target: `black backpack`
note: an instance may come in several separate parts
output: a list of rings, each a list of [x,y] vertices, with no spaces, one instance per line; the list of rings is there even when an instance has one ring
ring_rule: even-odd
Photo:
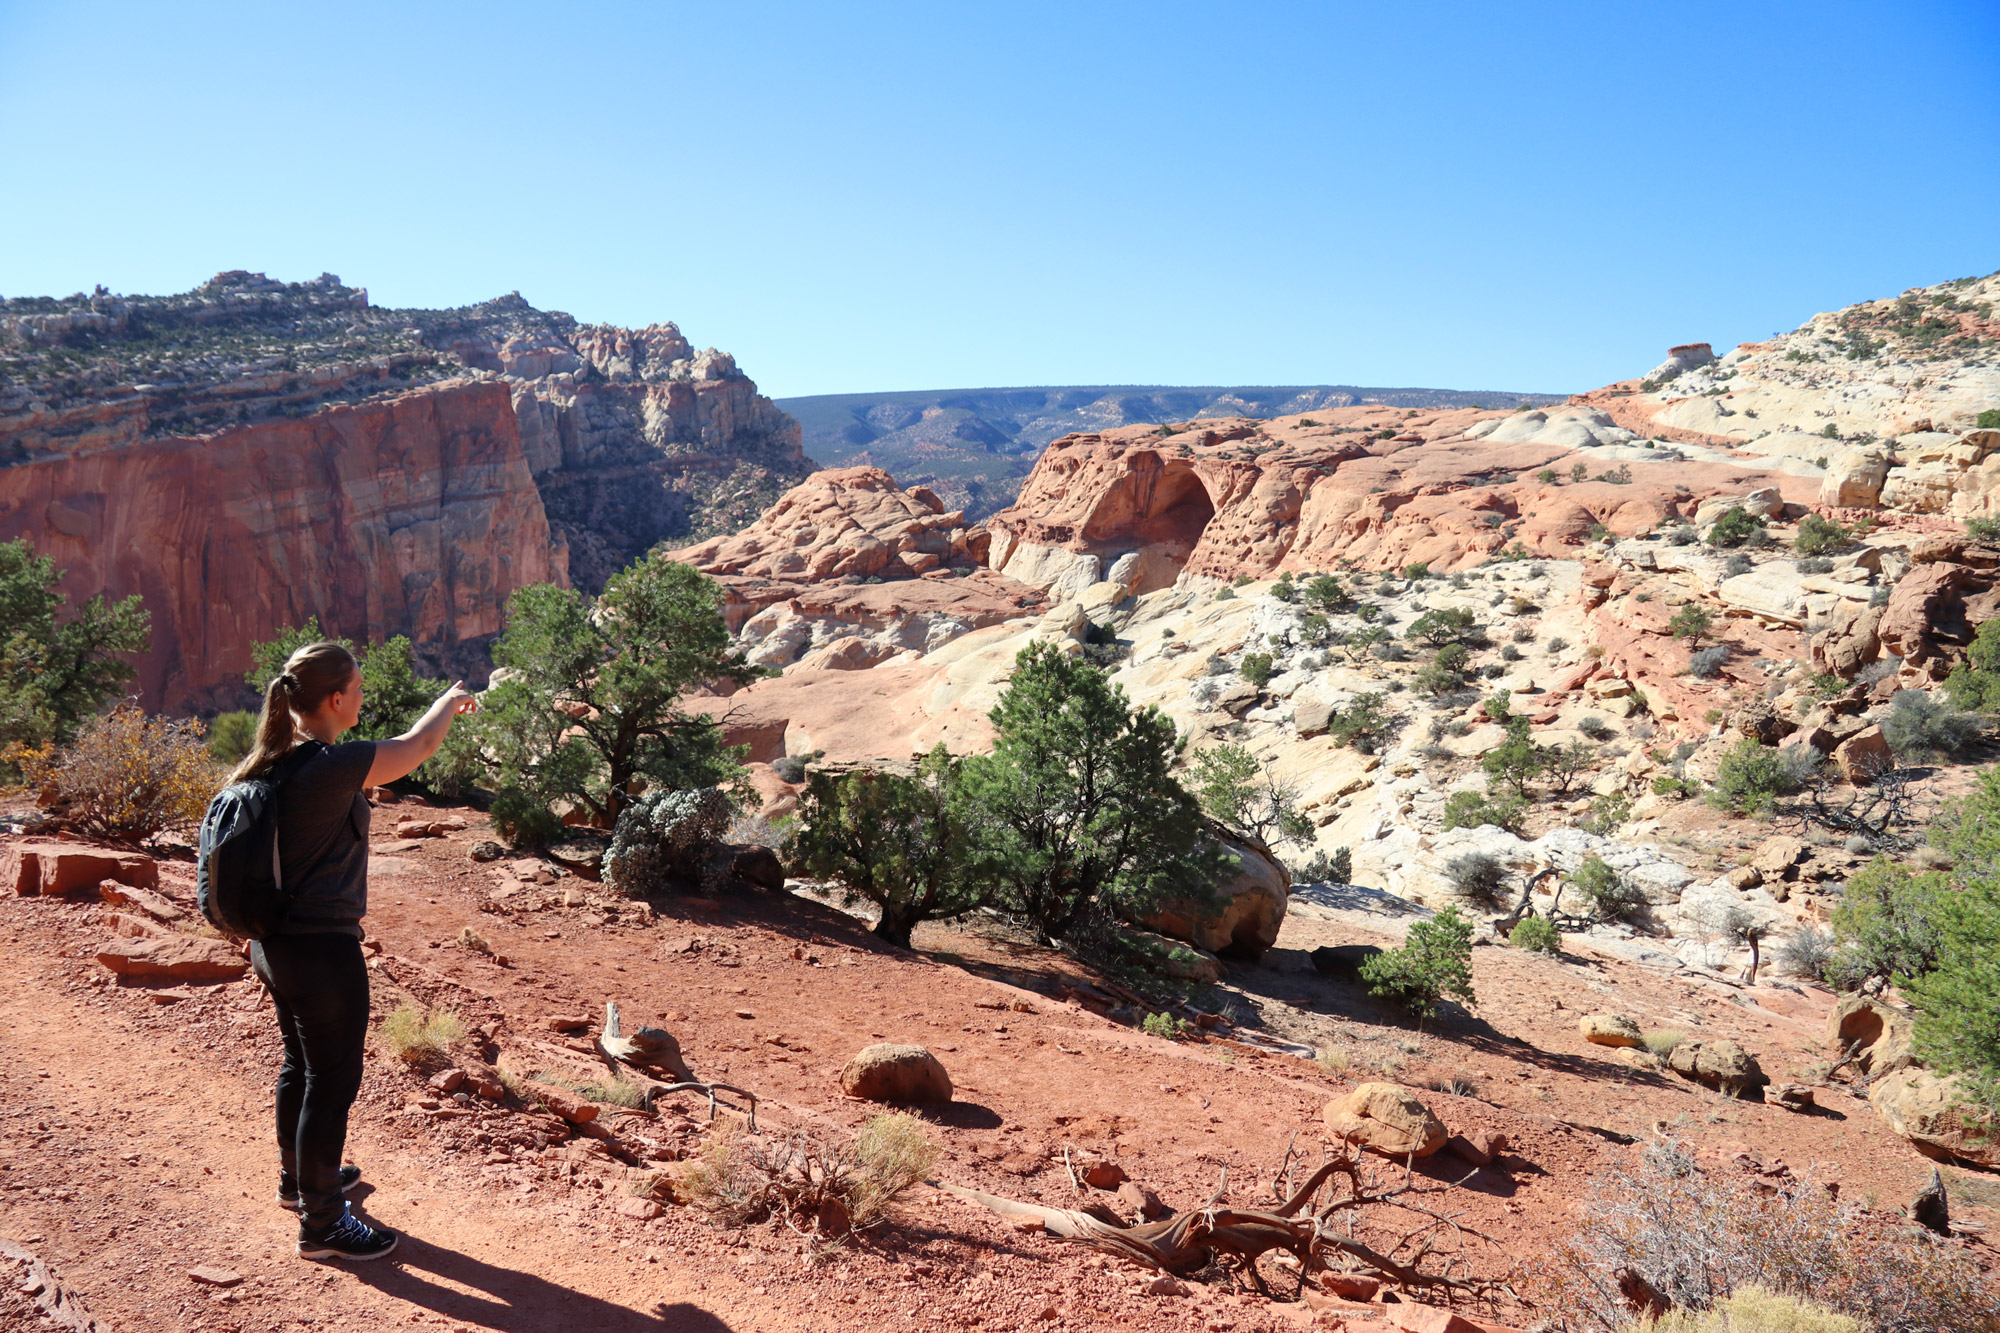
[[[200,827],[198,845],[197,903],[204,918],[218,930],[238,938],[260,940],[282,928],[293,901],[282,883],[277,833],[276,802],[279,786],[313,750],[308,744],[281,759],[266,775],[227,786],[211,800]]]

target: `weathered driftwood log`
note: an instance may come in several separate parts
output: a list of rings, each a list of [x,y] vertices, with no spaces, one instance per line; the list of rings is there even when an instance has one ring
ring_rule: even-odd
[[[678,1041],[671,1033],[657,1028],[641,1027],[629,1036],[623,1034],[619,1011],[616,1002],[607,1002],[603,1029],[596,1041],[598,1048],[606,1057],[635,1067],[664,1070],[677,1081],[692,1081],[694,1076],[685,1063]]]
[[[945,1183],[936,1187],[1001,1215],[1036,1218],[1049,1234],[1177,1275],[1193,1274],[1221,1260],[1236,1264],[1261,1287],[1256,1261],[1267,1252],[1279,1248],[1296,1256],[1304,1272],[1326,1267],[1329,1253],[1346,1255],[1385,1278],[1411,1286],[1474,1290],[1474,1284],[1417,1270],[1355,1240],[1330,1231],[1325,1224],[1336,1213],[1371,1204],[1389,1202],[1413,1187],[1411,1182],[1376,1194],[1361,1193],[1357,1164],[1351,1156],[1328,1161],[1274,1211],[1219,1207],[1228,1179],[1202,1208],[1155,1222],[1126,1227],[1109,1224],[1082,1211],[1027,1203]],[[1333,1200],[1305,1219],[1295,1216],[1334,1174],[1346,1175],[1356,1188],[1350,1196]]]
[[[675,1037],[661,1029],[642,1027],[630,1036],[623,1035],[620,1014],[616,1002],[607,1002],[604,1026],[594,1044],[614,1076],[625,1077],[625,1066],[639,1072],[638,1081],[644,1085],[642,1108],[650,1114],[660,1096],[683,1091],[701,1092],[709,1101],[709,1120],[715,1120],[719,1091],[731,1092],[749,1101],[748,1128],[755,1134],[758,1097],[744,1088],[724,1083],[698,1081],[689,1071]],[[661,1068],[674,1076],[674,1082],[657,1079],[644,1071]]]

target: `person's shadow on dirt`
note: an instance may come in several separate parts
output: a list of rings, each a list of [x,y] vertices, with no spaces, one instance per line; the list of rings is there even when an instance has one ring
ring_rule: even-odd
[[[650,1314],[618,1306],[524,1272],[498,1267],[405,1233],[397,1249],[383,1261],[355,1266],[353,1274],[384,1294],[474,1328],[506,1333],[557,1333],[561,1330],[595,1333],[731,1333],[730,1326],[714,1314],[688,1303],[658,1304]]]

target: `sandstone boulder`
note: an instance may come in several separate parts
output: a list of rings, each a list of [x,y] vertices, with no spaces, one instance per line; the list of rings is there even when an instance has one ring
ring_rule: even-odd
[[[1614,1047],[1640,1047],[1644,1044],[1641,1030],[1635,1021],[1623,1015],[1607,1014],[1586,1015],[1579,1020],[1579,1031],[1589,1043]]]
[[[1869,726],[1841,741],[1833,750],[1834,761],[1848,781],[1855,785],[1869,785],[1880,774],[1895,766],[1894,756],[1880,726]]]
[[[158,867],[150,856],[68,842],[22,842],[9,845],[0,856],[0,881],[21,896],[57,896],[98,887],[105,879],[145,890],[158,887]]]
[[[1835,603],[1826,615],[1823,628],[1812,637],[1809,652],[1816,669],[1850,679],[1864,667],[1878,659],[1880,652],[1878,629],[1883,613],[1883,608],[1844,599]]]
[[[1939,1078],[1924,1070],[1909,1067],[1892,1072],[1873,1085],[1869,1093],[1870,1104],[1890,1128],[1926,1156],[1939,1160],[1961,1160],[1983,1166],[2000,1166],[2000,1134],[1990,1133],[1980,1113],[1964,1102],[1957,1077]]]
[[[1141,922],[1150,929],[1227,958],[1255,958],[1274,945],[1285,915],[1291,884],[1289,874],[1268,850],[1253,842],[1222,839],[1222,848],[1237,858],[1238,872],[1214,891],[1217,906],[1207,908],[1187,901],[1169,901]]]
[[[840,1070],[840,1086],[847,1096],[880,1102],[941,1104],[951,1102],[953,1083],[941,1062],[925,1046],[879,1042],[860,1051]]]
[[[144,938],[120,938],[98,947],[95,959],[114,973],[138,979],[164,979],[176,981],[224,981],[236,979],[250,970],[249,960],[236,949],[221,940],[181,934],[169,934]]]
[[[1765,840],[1750,857],[1748,864],[1760,872],[1765,879],[1791,878],[1794,868],[1807,854],[1807,844],[1800,838],[1780,835]]]
[[[1829,507],[1875,507],[1880,503],[1883,487],[1889,468],[1888,458],[1882,451],[1873,448],[1849,446],[1838,450],[1830,458],[1818,494],[1818,504]]]
[[[1905,1067],[1912,1062],[1913,1023],[1909,1015],[1877,999],[1855,995],[1843,998],[1829,1014],[1825,1040],[1843,1056],[1852,1048],[1859,1047],[1855,1063],[1865,1076],[1878,1076]]]
[[[1372,1082],[1363,1084],[1327,1105],[1323,1113],[1324,1123],[1333,1134],[1388,1157],[1427,1157],[1442,1149],[1449,1135],[1442,1122],[1410,1090],[1394,1084]]]
[[[1329,727],[1334,710],[1327,702],[1314,698],[1302,698],[1295,706],[1293,723],[1300,739],[1307,739],[1325,734]]]
[[[1766,1093],[1766,1101],[1783,1109],[1800,1113],[1811,1112],[1816,1106],[1815,1092],[1810,1086],[1788,1083],[1769,1088]]]
[[[1685,1077],[1736,1096],[1741,1096],[1769,1082],[1756,1059],[1731,1040],[1717,1039],[1708,1041],[1685,1041],[1676,1046],[1668,1058],[1669,1068]]]

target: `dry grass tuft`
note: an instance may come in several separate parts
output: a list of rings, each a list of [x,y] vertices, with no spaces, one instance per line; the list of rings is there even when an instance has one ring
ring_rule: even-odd
[[[1716,1303],[1715,1307],[1705,1312],[1674,1311],[1650,1326],[1650,1333],[1867,1333],[1855,1318],[1833,1312],[1796,1297],[1775,1294],[1759,1286],[1750,1286]]]
[[[604,1080],[580,1080],[556,1071],[544,1069],[533,1073],[534,1081],[569,1090],[591,1102],[638,1110],[644,1105],[645,1089],[639,1084],[621,1077]]]
[[[901,1112],[875,1115],[851,1138],[802,1129],[779,1141],[745,1135],[736,1124],[710,1140],[699,1161],[681,1178],[680,1189],[692,1201],[731,1227],[772,1219],[825,1236],[840,1237],[881,1224],[893,1200],[928,1173],[938,1152],[916,1117]]]
[[[447,1009],[425,1009],[406,1000],[383,1019],[379,1031],[380,1038],[389,1051],[407,1064],[419,1067],[444,1060],[450,1046],[464,1037],[466,1029],[457,1012]]]
[[[1647,1051],[1661,1061],[1665,1061],[1684,1039],[1684,1034],[1678,1030],[1662,1029],[1644,1031],[1641,1038]]]

